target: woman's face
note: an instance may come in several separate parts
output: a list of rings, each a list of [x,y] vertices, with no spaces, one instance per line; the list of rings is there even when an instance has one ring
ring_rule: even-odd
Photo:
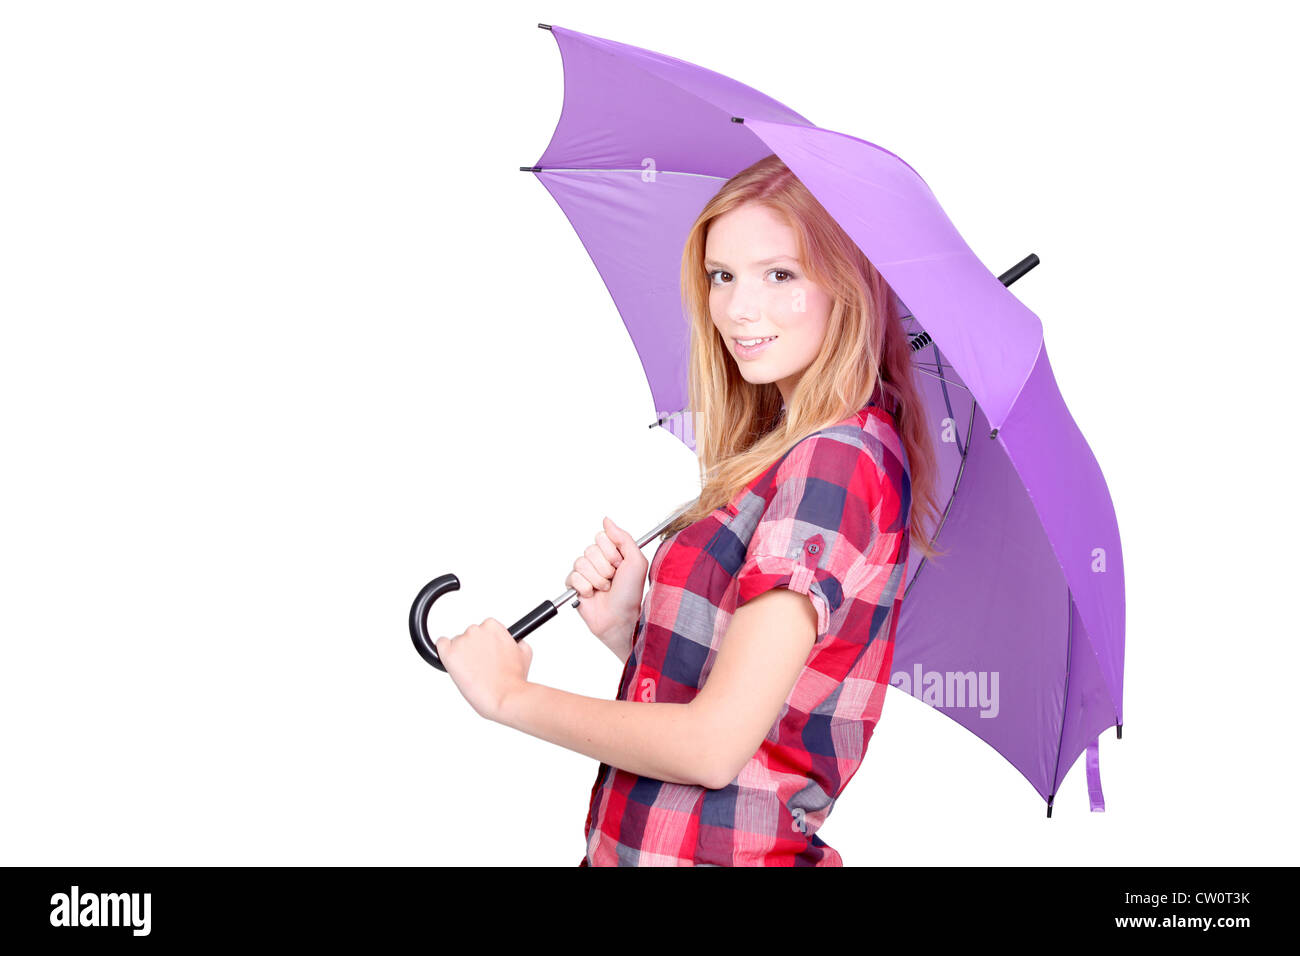
[[[714,220],[706,237],[705,267],[709,274],[709,307],[712,320],[745,380],[754,384],[775,382],[787,406],[799,378],[820,352],[832,303],[830,295],[805,276],[803,265],[797,258],[796,232],[768,207],[748,202]],[[755,345],[741,344],[754,339],[768,340]]]

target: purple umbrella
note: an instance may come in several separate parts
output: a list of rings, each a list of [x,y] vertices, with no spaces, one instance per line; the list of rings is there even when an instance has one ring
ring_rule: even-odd
[[[914,369],[928,410],[946,505],[935,537],[945,556],[910,567],[894,648],[892,684],[941,711],[991,745],[1020,771],[1047,802],[1047,816],[1063,777],[1085,749],[1091,809],[1104,810],[1096,755],[1099,735],[1110,726],[1122,733],[1124,618],[1123,562],[1116,518],[1102,472],[1061,397],[1050,366],[1039,320],[1006,287],[1038,260],[1032,256],[1000,278],[988,270],[963,240],[920,175],[898,156],[872,143],[820,127],[750,87],[680,59],[542,23],[556,38],[564,66],[564,105],[553,137],[531,171],[560,205],[603,278],[640,356],[656,409],[656,421],[695,450],[687,394],[689,331],[680,306],[680,258],[685,236],[699,211],[727,179],[770,153],[777,154],[858,245],[891,286],[913,339]],[[427,584],[411,607],[410,634],[423,658],[442,670],[425,621],[432,602],[460,583],[449,573]],[[551,618],[575,590],[538,606],[508,630],[518,640]],[[671,522],[674,514],[637,542],[643,546]]]

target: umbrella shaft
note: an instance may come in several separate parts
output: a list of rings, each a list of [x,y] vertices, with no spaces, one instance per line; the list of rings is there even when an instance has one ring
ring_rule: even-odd
[[[650,531],[637,540],[637,548],[642,548],[661,533],[673,521],[689,508],[690,503],[666,518]],[[576,589],[570,588],[550,603],[557,609],[570,599],[575,598],[577,594]],[[573,606],[578,607],[578,601],[574,600]]]

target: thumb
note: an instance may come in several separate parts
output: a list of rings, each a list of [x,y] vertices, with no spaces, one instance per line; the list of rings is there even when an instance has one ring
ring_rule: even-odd
[[[636,549],[636,543],[630,534],[613,522],[609,517],[605,516],[603,520],[606,533],[626,559],[630,553],[630,549]]]
[[[637,547],[637,540],[626,532],[611,520],[607,514],[604,520],[604,532],[616,546],[625,561],[629,558],[641,557],[641,549]]]

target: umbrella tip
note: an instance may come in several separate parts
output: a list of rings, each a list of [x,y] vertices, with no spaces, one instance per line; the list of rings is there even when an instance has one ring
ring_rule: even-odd
[[[1117,724],[1117,739],[1122,739],[1122,723]]]
[[[742,117],[732,116],[730,120],[734,123],[742,123],[743,125],[744,120]]]
[[[519,166],[520,171],[533,172],[541,172],[541,166]]]
[[[548,31],[552,29],[550,24],[538,23],[538,27],[544,29],[548,30]]]
[[[1048,796],[1047,811],[1047,817],[1051,819],[1052,811],[1052,803],[1054,796],[1054,794]]]

